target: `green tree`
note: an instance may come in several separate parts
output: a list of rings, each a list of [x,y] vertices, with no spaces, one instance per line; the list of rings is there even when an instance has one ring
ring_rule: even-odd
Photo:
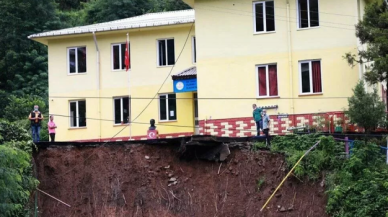
[[[3,113],[3,118],[6,118],[7,120],[12,122],[20,120],[25,120],[29,117],[28,116],[33,109],[34,105],[39,105],[39,110],[43,113],[41,114],[45,114],[47,113],[46,104],[44,100],[40,97],[33,96],[33,97],[26,96],[22,97],[18,97],[11,94],[8,98],[8,105],[4,108]]]
[[[388,6],[386,0],[376,0],[366,6],[363,18],[356,26],[356,35],[360,40],[362,44],[367,45],[367,50],[359,50],[358,55],[350,53],[345,54],[345,57],[350,65],[354,66],[358,63],[372,63],[365,75],[365,79],[368,83],[373,84],[384,81],[387,81],[388,75],[387,73],[388,69]]]
[[[4,15],[0,21],[0,89],[9,93],[38,95],[42,96],[47,94],[47,51],[46,47],[38,43],[28,39],[27,36],[38,32],[61,28],[61,24],[56,13],[56,6],[54,0],[2,0],[0,3],[0,14]]]
[[[374,128],[380,123],[382,122],[385,116],[385,104],[381,100],[377,93],[375,88],[372,93],[367,93],[364,87],[364,82],[360,81],[353,90],[354,95],[348,99],[349,108],[347,112],[352,122],[357,124],[365,129],[366,132],[370,132]]]
[[[8,121],[0,120],[0,216],[12,217],[27,216],[29,210],[25,208],[31,193],[39,182],[33,177],[32,172],[31,159],[32,149],[34,146],[26,130]]]
[[[185,3],[181,0],[152,0],[153,7],[152,11],[154,12],[167,11],[172,11],[190,9],[190,7]]]
[[[85,5],[85,12],[86,14],[85,19],[85,23],[91,24],[110,21],[120,19],[141,15],[149,11],[152,7],[150,0],[95,0]]]

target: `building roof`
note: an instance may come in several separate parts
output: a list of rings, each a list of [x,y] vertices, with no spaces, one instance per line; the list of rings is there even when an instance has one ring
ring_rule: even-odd
[[[179,80],[195,78],[197,77],[197,70],[195,66],[190,68],[189,68],[185,70],[174,75],[172,75],[172,79],[175,80]]]
[[[140,28],[161,26],[182,24],[189,23],[193,23],[195,20],[195,13],[193,9],[188,10],[174,11],[169,12],[151,13],[146,14],[139,16],[128,18],[118,20],[109,22],[95,24],[64,29],[39,33],[28,36],[29,39],[43,37],[58,36],[80,34],[99,32],[114,31],[128,29]]]

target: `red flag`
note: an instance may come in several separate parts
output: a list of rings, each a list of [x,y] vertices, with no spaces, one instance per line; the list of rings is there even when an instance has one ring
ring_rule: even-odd
[[[127,35],[126,47],[125,54],[125,62],[126,70],[127,72],[130,67],[130,63],[129,48],[129,44],[128,33]]]

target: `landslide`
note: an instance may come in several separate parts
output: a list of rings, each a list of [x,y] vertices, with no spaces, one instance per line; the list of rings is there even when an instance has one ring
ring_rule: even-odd
[[[40,189],[71,205],[70,208],[43,194],[38,195],[39,216],[49,217],[96,216],[139,216],[177,217],[196,216],[200,217],[215,216],[234,216],[239,217],[264,216],[272,217],[285,216],[289,217],[306,216],[316,217],[325,216],[325,208],[327,200],[324,194],[324,188],[318,183],[313,183],[292,177],[288,179],[264,211],[260,212],[262,206],[287,173],[284,156],[266,151],[253,152],[237,148],[233,148],[226,162],[221,163],[198,160],[190,160],[180,159],[177,153],[180,146],[166,145],[127,144],[91,147],[50,147],[46,149],[41,149],[34,156],[38,176]]]

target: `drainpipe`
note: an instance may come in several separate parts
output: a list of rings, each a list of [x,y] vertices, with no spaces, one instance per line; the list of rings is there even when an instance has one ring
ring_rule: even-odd
[[[291,104],[290,102],[291,110],[293,115],[293,119],[295,119],[294,99],[293,88],[293,73],[292,54],[291,36],[290,17],[290,8],[289,1],[287,0],[287,20],[288,38],[288,50],[289,68],[289,76],[290,84]],[[293,120],[293,125],[295,125],[295,120]]]
[[[361,10],[362,12],[361,4],[361,0],[357,0],[357,14],[356,23],[357,23],[362,20],[362,19]],[[359,66],[359,80],[364,80],[363,76],[365,72],[364,67],[365,66],[364,63],[360,63]],[[356,37],[357,43],[357,50],[364,50],[364,46],[362,45],[360,40],[357,38]],[[364,88],[367,92],[368,90],[368,88],[366,83],[364,83]]]
[[[93,32],[93,37],[96,49],[96,70],[97,85],[98,93],[98,101],[99,107],[98,105],[99,121],[99,142],[101,142],[101,128],[102,130],[101,123],[101,97],[100,99],[101,91],[101,87],[100,64],[100,54],[98,45],[96,37],[95,32]]]

